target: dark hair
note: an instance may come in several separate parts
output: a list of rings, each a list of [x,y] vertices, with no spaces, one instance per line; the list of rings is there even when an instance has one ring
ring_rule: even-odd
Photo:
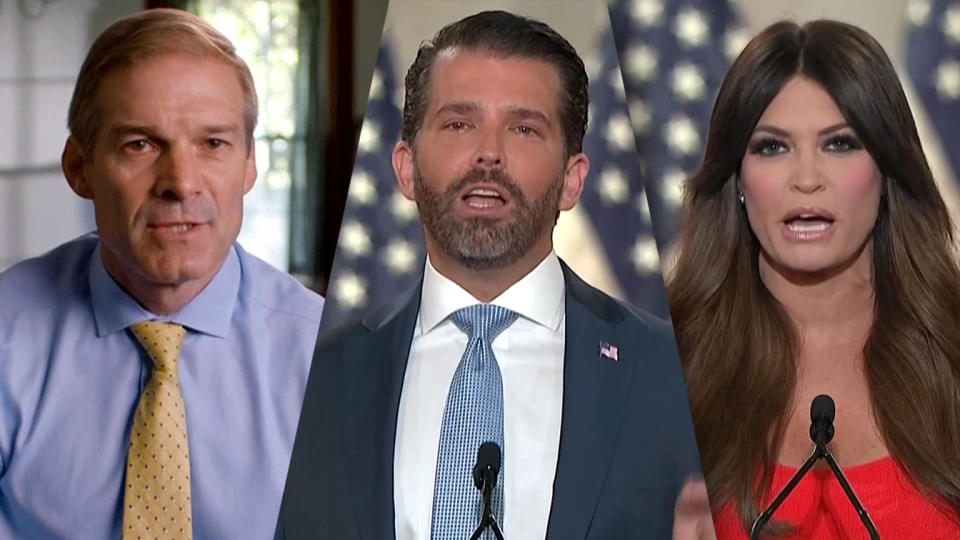
[[[541,22],[502,11],[483,11],[441,28],[432,40],[421,44],[416,58],[406,74],[405,83],[405,99],[402,126],[402,139],[413,145],[416,136],[422,124],[429,96],[431,69],[438,52],[454,48],[479,51],[501,57],[516,56],[542,60],[556,67],[561,84],[560,103],[560,115],[566,153],[568,157],[581,151],[583,137],[586,129],[588,105],[588,80],[583,62],[572,45],[549,26]]]
[[[685,224],[668,293],[706,480],[715,506],[732,500],[745,524],[756,516],[758,502],[766,498],[781,445],[797,378],[797,331],[785,310],[761,282],[758,269],[759,246],[736,195],[739,168],[757,120],[789,79],[800,74],[825,88],[884,176],[878,216],[872,232],[874,307],[872,327],[863,349],[871,405],[884,441],[893,458],[923,494],[960,516],[960,331],[960,279],[950,218],[925,158],[910,109],[893,66],[880,45],[863,30],[848,24],[820,19],[800,26],[788,21],[773,24],[756,36],[737,58],[723,82],[713,111],[701,166],[686,184]]]

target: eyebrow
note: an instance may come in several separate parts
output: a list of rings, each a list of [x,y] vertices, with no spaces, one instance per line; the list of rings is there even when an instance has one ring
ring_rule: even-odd
[[[154,127],[145,124],[129,123],[121,123],[110,127],[110,136],[115,138],[130,134],[142,134],[156,138],[162,138]],[[221,134],[228,133],[239,133],[241,128],[238,124],[231,123],[227,124],[214,124],[200,127],[200,132],[205,135]]]
[[[510,117],[521,120],[533,120],[541,122],[547,125],[552,125],[546,114],[539,110],[521,106],[508,106],[505,110]],[[466,115],[483,109],[482,104],[475,102],[451,102],[440,107],[435,114],[436,117],[446,113]]]
[[[759,124],[754,130],[754,132],[764,131],[778,136],[786,138],[790,136],[789,132],[774,126],[763,124]],[[850,127],[848,123],[844,121],[826,127],[818,131],[816,135],[821,136]]]
[[[508,107],[507,110],[508,115],[519,120],[534,120],[549,126],[551,123],[546,114],[539,110],[522,107]]]

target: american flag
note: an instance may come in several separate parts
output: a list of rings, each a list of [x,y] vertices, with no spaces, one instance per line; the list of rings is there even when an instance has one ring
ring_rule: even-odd
[[[379,50],[371,83],[367,108],[358,143],[358,147],[338,242],[322,324],[325,329],[337,327],[355,319],[415,284],[421,271],[425,252],[422,230],[415,204],[405,199],[397,189],[391,164],[392,147],[401,135],[402,88],[395,79],[391,39],[386,32]]]
[[[615,0],[608,4],[614,38],[622,67],[631,120],[643,169],[650,214],[661,255],[667,259],[678,227],[685,179],[695,170],[699,162],[716,93],[729,66],[750,37],[731,5],[725,0]]]
[[[627,302],[664,318],[669,316],[657,245],[652,228],[647,198],[644,192],[643,177],[629,114],[617,52],[607,21],[603,20],[606,30],[602,32],[594,57],[588,56],[587,64],[590,77],[590,118],[582,150],[591,160],[591,171],[580,200],[602,245],[603,251]]]
[[[935,132],[944,148],[944,152],[956,179],[960,180],[960,127],[960,1],[936,0],[913,0],[907,4],[907,19],[910,33],[907,54],[907,64],[909,75],[915,91]]]

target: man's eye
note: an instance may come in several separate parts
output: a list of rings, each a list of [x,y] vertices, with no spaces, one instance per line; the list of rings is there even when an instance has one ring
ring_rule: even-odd
[[[523,135],[532,135],[537,133],[537,130],[531,126],[527,125],[520,125],[515,128],[517,132]]]
[[[145,139],[138,139],[125,143],[124,147],[129,150],[135,152],[143,152],[149,148],[149,142]]]

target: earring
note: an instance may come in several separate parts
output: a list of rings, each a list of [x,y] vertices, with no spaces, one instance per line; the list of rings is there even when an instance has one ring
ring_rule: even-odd
[[[742,204],[745,204],[745,199],[744,195],[742,191],[740,191],[738,195],[739,202]]]

